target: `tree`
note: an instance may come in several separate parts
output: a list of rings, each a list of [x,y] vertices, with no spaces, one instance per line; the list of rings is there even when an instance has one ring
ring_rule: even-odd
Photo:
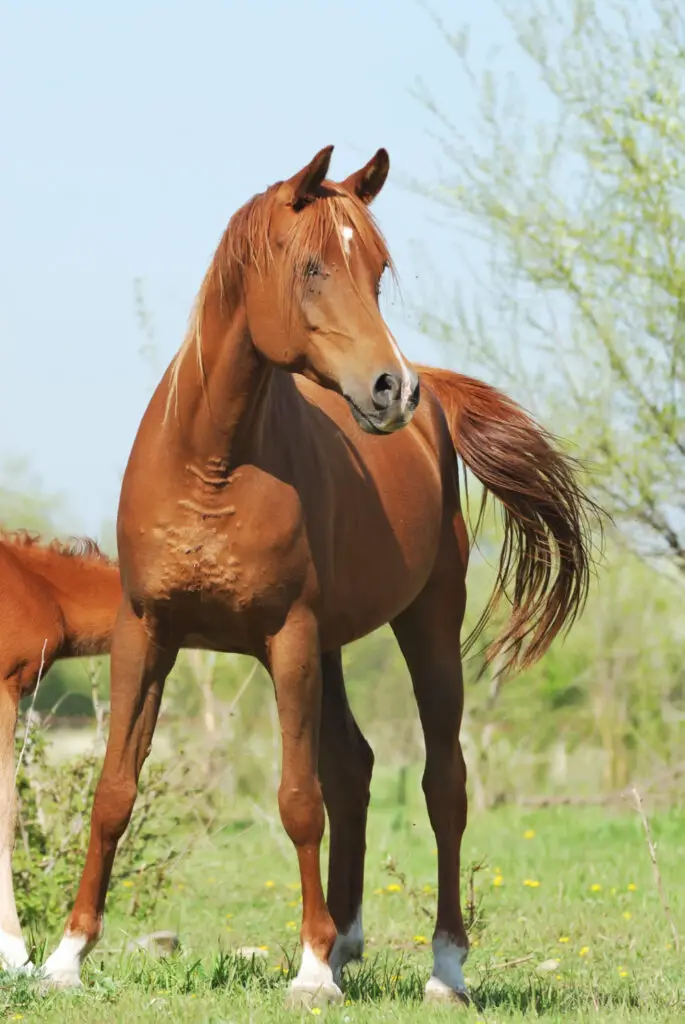
[[[533,70],[538,82],[534,109],[512,75],[497,84],[491,70],[472,70],[467,33],[451,34],[444,24],[439,27],[476,90],[478,115],[475,141],[457,128],[449,110],[424,94],[450,168],[446,182],[429,193],[477,236],[488,272],[474,303],[457,302],[456,315],[426,317],[425,329],[463,347],[467,340],[473,355],[521,398],[525,380],[525,398],[556,432],[573,436],[581,454],[592,466],[591,484],[635,550],[685,572],[685,110],[683,92],[685,66],[685,10],[679,0],[533,0],[526,4],[497,0],[512,30],[523,72]]]

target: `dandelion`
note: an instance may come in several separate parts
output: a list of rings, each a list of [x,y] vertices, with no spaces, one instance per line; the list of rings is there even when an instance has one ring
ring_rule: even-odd
[[[261,945],[257,947],[260,950],[266,952],[268,952],[268,946],[264,945]]]
[[[555,977],[558,980],[562,980],[562,975],[560,974],[556,974]]]
[[[402,889],[401,885],[394,883],[390,883],[386,888],[386,892],[400,892]]]
[[[425,936],[420,934],[413,937],[413,941],[418,944],[424,944],[428,941],[427,940]]]
[[[628,976],[629,972],[622,967],[618,967],[618,973],[621,978],[629,977]]]
[[[567,944],[570,940],[568,936],[561,936],[558,938],[558,942],[563,944]]]
[[[480,944],[479,940],[475,938],[471,940],[470,945],[474,948],[479,946]]]
[[[591,887],[591,891],[593,892],[597,892],[601,891],[601,885],[597,883],[594,883]]]
[[[226,920],[228,920],[232,918],[233,917],[233,913],[227,913],[225,916]]]
[[[123,887],[129,888],[133,887],[134,883],[131,879],[127,879],[122,882]]]
[[[531,879],[526,879],[523,884],[527,887],[536,888],[540,886],[540,881]]]
[[[493,886],[498,887],[502,886],[504,881],[501,874],[496,874],[492,881]]]
[[[628,884],[627,889],[632,892],[637,890],[636,884],[632,883],[632,882]]]
[[[317,1007],[315,1007],[311,1009],[312,1016],[313,1015],[317,1015],[317,1016],[321,1014],[321,1009]]]
[[[527,829],[523,834],[523,838],[527,840],[531,840],[531,839],[535,838],[536,832],[532,829]]]
[[[292,901],[288,901],[287,905],[292,908],[294,908],[298,906],[300,901],[298,900],[294,900]]]
[[[631,912],[625,911],[622,916],[626,920],[630,920],[632,916]]]
[[[586,957],[589,952],[589,947],[585,946],[583,946],[579,951],[579,956],[582,957]]]
[[[286,928],[291,929],[291,930],[296,928],[296,922],[294,921],[290,921],[286,922]]]
[[[427,884],[423,886],[423,892],[427,894],[432,894],[433,890],[433,889],[432,885]]]
[[[271,880],[268,880],[264,883],[266,888],[273,888],[275,883]]]

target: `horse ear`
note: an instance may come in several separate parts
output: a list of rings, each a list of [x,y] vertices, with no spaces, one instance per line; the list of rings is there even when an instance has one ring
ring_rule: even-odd
[[[342,184],[347,191],[354,194],[364,203],[368,205],[375,199],[385,183],[390,167],[389,155],[386,149],[380,148],[367,164],[361,169],[349,176]]]
[[[320,150],[306,166],[287,181],[291,194],[291,203],[297,208],[314,198],[323,181],[326,178],[334,146],[330,145]]]

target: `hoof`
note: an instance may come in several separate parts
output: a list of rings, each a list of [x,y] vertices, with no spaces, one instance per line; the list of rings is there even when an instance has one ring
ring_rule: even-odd
[[[291,983],[284,1002],[285,1008],[293,1010],[309,1009],[334,1004],[339,1004],[343,1002],[343,995],[338,985],[329,983],[322,985]]]
[[[73,971],[65,970],[54,970],[56,971],[45,972],[41,978],[43,988],[53,990],[64,990],[77,989],[83,987],[83,984],[78,973]]]
[[[433,976],[426,984],[424,992],[424,1002],[431,1003],[450,1004],[460,1006],[465,1008],[471,1006],[471,1000],[466,990],[457,990],[450,987]]]

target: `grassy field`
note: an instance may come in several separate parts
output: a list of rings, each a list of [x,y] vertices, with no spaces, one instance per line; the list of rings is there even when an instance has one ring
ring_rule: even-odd
[[[476,907],[471,932],[473,946],[466,970],[476,1002],[472,1009],[422,1007],[421,993],[430,965],[429,948],[435,901],[435,850],[415,772],[411,777],[408,807],[394,805],[395,779],[381,777],[374,787],[369,834],[365,920],[368,955],[360,967],[349,970],[344,1007],[294,1015],[281,1007],[297,944],[299,893],[293,854],[278,822],[250,816],[195,844],[176,872],[172,899],[158,907],[148,929],[172,928],[180,935],[183,951],[164,962],[120,951],[134,934],[123,917],[108,917],[106,935],[84,974],[85,989],[75,993],[40,995],[33,983],[4,980],[0,989],[0,1011],[5,1019],[60,1024],[155,1021],[188,1022],[263,1022],[325,1016],[330,1022],[445,1021],[458,1015],[467,1020],[489,1022],[530,1019],[549,1021],[683,1021],[685,1012],[682,960],[660,903],[640,822],[635,813],[595,809],[499,810],[471,819],[464,844],[464,888],[473,865],[483,864],[473,875]],[[685,850],[685,824],[676,812],[652,818],[663,880],[676,923],[685,925],[685,892],[681,884]],[[249,962],[230,953],[244,945],[264,947],[265,956]]]

